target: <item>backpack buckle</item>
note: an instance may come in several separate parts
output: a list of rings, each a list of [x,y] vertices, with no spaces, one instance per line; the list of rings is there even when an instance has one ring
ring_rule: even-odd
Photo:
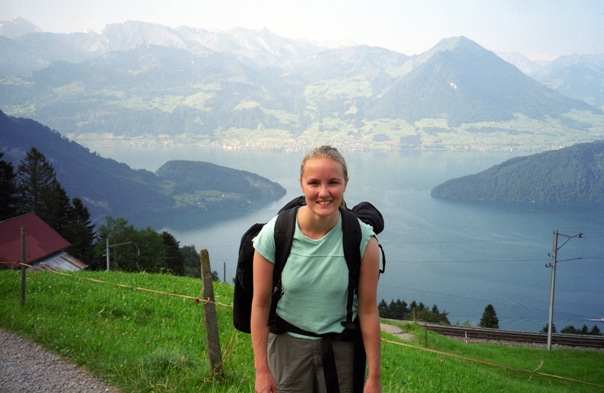
[[[340,323],[344,326],[345,330],[354,330],[356,327],[355,323],[351,321],[343,321]]]

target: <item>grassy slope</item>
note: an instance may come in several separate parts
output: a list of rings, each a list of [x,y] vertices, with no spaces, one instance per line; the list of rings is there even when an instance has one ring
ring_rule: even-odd
[[[27,297],[25,306],[20,306],[19,272],[0,270],[0,326],[17,332],[85,366],[95,374],[127,392],[253,392],[253,364],[249,335],[235,332],[231,324],[231,308],[217,305],[225,377],[219,380],[210,378],[203,323],[203,304],[194,300],[201,295],[201,280],[161,275],[90,272],[65,275],[45,272],[27,273]],[[382,379],[385,392],[584,392],[604,391],[604,352],[562,349],[552,350],[487,345],[465,344],[426,332],[412,323],[404,328],[416,336],[414,341],[405,346],[396,344],[397,340],[385,334],[383,344]],[[424,351],[423,347],[527,370],[534,370],[544,361],[538,372],[589,382],[600,386],[577,383],[476,362],[440,353]],[[232,302],[232,286],[217,284],[215,288],[216,301],[229,306]],[[165,293],[142,291],[134,288],[146,288]]]

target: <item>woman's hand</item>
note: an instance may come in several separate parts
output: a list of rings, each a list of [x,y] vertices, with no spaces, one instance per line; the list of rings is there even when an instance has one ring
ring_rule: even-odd
[[[256,373],[255,386],[255,393],[277,393],[277,387],[276,382],[272,374],[269,370],[267,370],[262,372]]]
[[[381,393],[382,391],[380,381],[381,380],[377,379],[369,377],[365,383],[364,388],[364,393]]]

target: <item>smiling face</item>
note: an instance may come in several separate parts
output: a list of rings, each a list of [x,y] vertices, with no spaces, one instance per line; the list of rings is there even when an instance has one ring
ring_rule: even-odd
[[[345,174],[344,169],[340,163],[330,158],[324,157],[312,158],[305,161],[300,180],[302,191],[305,196],[307,205],[312,213],[320,217],[327,217],[338,212],[338,209],[343,201],[343,195],[346,189],[347,181]]]

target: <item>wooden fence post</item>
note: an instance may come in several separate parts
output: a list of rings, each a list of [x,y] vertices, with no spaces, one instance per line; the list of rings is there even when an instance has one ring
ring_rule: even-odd
[[[25,305],[26,293],[26,269],[27,271],[26,262],[27,264],[26,257],[26,229],[23,225],[21,228],[21,306]]]
[[[213,284],[213,277],[210,265],[209,252],[205,249],[200,250],[201,270],[203,286],[204,318],[206,337],[206,343],[210,364],[211,376],[220,376],[222,373],[222,358],[220,344],[217,316],[214,297]]]

